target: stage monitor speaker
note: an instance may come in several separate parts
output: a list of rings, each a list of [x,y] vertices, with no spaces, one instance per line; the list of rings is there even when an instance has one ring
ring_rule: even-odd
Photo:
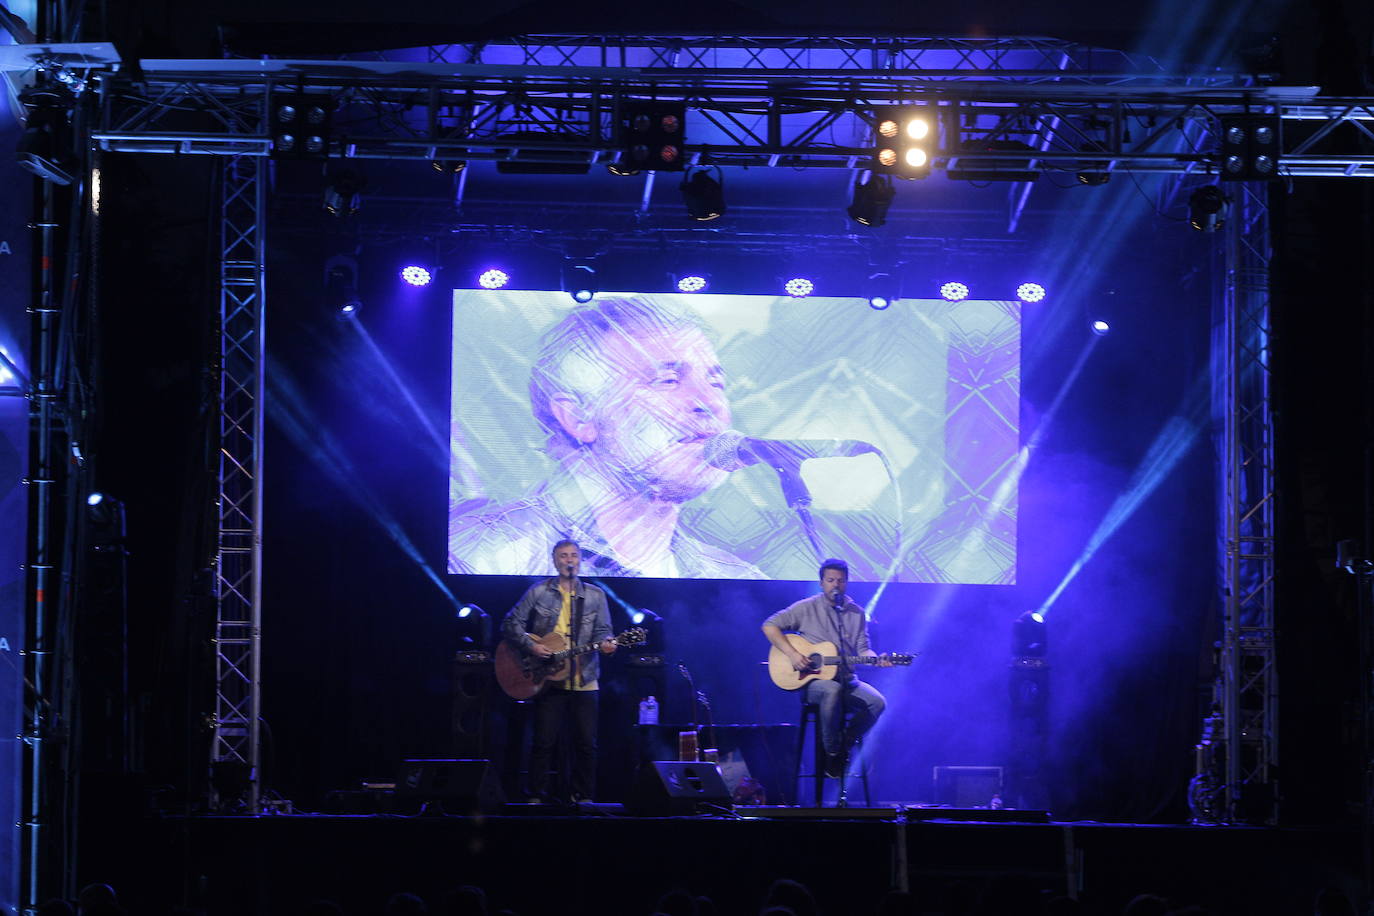
[[[935,766],[933,774],[935,803],[959,808],[991,808],[994,796],[1000,796],[1003,790],[1003,768],[994,766]]]
[[[716,764],[688,761],[650,761],[641,765],[628,809],[634,814],[652,816],[680,816],[698,814],[706,806],[717,809],[728,809],[732,806],[730,793]]]
[[[504,795],[497,777],[488,759],[412,759],[404,761],[396,787],[396,797],[399,807],[419,809],[431,803],[438,803],[445,814],[456,815],[493,812],[504,803]]]

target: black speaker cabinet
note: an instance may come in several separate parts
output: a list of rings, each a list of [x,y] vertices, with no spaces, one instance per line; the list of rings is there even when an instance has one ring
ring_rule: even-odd
[[[493,812],[503,804],[504,796],[498,778],[489,761],[482,759],[413,759],[404,761],[397,781],[396,792],[398,806],[404,809],[414,808],[418,809],[427,803],[438,802],[446,814],[457,815]]]
[[[686,761],[652,761],[641,764],[629,808],[633,814],[651,816],[680,816],[697,814],[705,806],[730,809],[731,797],[719,769],[715,764]]]

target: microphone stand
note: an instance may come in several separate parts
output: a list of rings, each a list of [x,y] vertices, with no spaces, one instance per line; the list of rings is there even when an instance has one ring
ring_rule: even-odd
[[[769,463],[778,475],[784,498],[788,506],[795,511],[818,560],[825,556],[819,541],[814,521],[810,509],[812,498],[800,474],[800,462],[788,463],[774,461]]]
[[[847,726],[846,720],[847,702],[842,689],[838,727],[840,732],[840,766],[839,789],[836,807],[847,808],[847,784],[849,757],[849,743],[846,738]],[[840,599],[841,603],[831,605],[835,615],[836,629],[839,639],[840,658],[848,658],[852,656],[845,634],[842,615],[846,599]]]

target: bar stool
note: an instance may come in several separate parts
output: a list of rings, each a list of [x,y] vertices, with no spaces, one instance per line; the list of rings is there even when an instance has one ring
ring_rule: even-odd
[[[803,693],[801,703],[801,715],[796,756],[797,768],[794,780],[794,789],[799,804],[801,799],[801,781],[807,779],[814,780],[815,807],[823,807],[824,782],[827,777],[824,773],[825,751],[820,732],[819,705],[806,700]],[[867,763],[859,753],[851,753],[846,762],[846,771],[843,781],[858,777],[862,783],[865,805],[872,807]],[[811,773],[802,772],[808,729],[814,725],[812,765]],[[845,796],[846,783],[841,784],[841,799]]]

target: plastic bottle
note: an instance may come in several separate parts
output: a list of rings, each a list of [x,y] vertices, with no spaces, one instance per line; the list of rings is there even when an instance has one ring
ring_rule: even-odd
[[[644,725],[658,725],[659,706],[654,696],[649,696],[640,703],[639,708],[639,724]]]

